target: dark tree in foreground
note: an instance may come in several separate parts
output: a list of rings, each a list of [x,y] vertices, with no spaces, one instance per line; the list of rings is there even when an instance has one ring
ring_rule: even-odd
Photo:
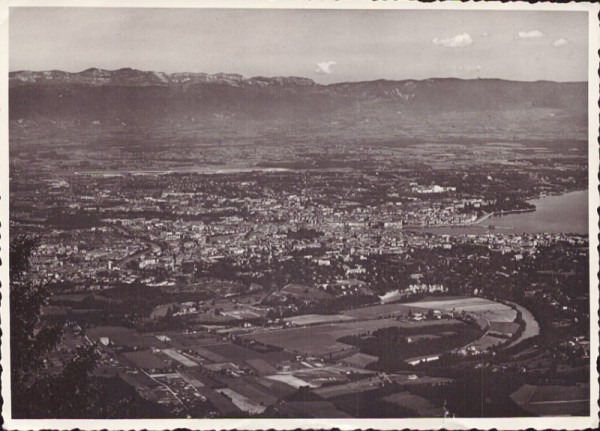
[[[31,255],[37,244],[37,240],[29,237],[18,237],[10,243],[10,322],[12,407],[14,417],[30,418],[39,417],[82,417],[94,403],[91,398],[94,394],[90,380],[90,374],[96,366],[97,356],[94,346],[80,346],[73,357],[68,360],[59,374],[44,373],[44,358],[55,349],[62,336],[62,326],[44,324],[41,320],[41,309],[48,301],[50,292],[45,282],[32,280],[27,277]]]
[[[45,369],[44,359],[55,350],[62,337],[62,326],[49,324],[41,319],[42,308],[48,301],[51,293],[46,283],[32,280],[27,273],[30,267],[30,258],[38,240],[27,237],[19,237],[10,242],[10,303],[11,383],[12,412],[14,418],[157,418],[175,417],[169,409],[141,398],[134,389],[117,377],[107,378],[93,376],[99,357],[95,345],[85,345],[78,347],[74,355],[64,361],[61,372],[52,373]]]

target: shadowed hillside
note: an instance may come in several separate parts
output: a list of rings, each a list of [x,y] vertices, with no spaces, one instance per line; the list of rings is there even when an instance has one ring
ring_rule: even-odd
[[[462,80],[453,78],[397,81],[383,80],[320,85],[307,78],[285,77],[266,78],[262,77],[247,78],[232,74],[213,75],[184,73],[168,74],[125,69],[111,71],[89,69],[80,73],[23,71],[10,73],[10,118],[12,125],[59,125],[63,127],[104,127],[113,128],[139,126],[146,129],[174,125],[214,127],[222,131],[263,124],[291,133],[298,131],[319,132],[335,130],[341,133],[350,129],[358,136],[367,137],[377,134],[381,137],[448,134],[501,136],[505,133],[513,133],[522,138],[562,135],[575,138],[585,136],[587,116],[587,83],[521,82],[492,79]]]

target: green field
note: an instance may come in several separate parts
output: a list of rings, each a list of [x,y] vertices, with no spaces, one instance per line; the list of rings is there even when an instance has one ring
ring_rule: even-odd
[[[338,322],[354,320],[354,317],[347,315],[341,314],[327,315],[323,315],[309,314],[307,315],[303,315],[286,318],[285,317],[284,321],[300,326],[317,324]]]
[[[419,307],[427,310],[434,309],[445,311],[464,312],[476,314],[485,317],[488,321],[507,322],[513,322],[516,318],[516,311],[507,305],[482,298],[466,297],[466,298],[431,300],[413,302],[401,305],[408,307]]]
[[[525,384],[511,395],[511,398],[524,409],[529,412],[539,415],[550,415],[554,416],[575,415],[588,415],[590,406],[590,390],[589,385],[557,386],[537,386]]]
[[[377,319],[364,321],[350,322],[286,329],[243,335],[242,338],[252,339],[262,343],[279,347],[295,354],[312,355],[325,358],[329,355],[346,351],[351,352],[354,347],[347,344],[336,341],[343,337],[355,335],[367,335],[379,329],[391,327],[400,328],[406,335],[427,333],[432,334],[441,331],[446,331],[454,325],[462,325],[457,320],[440,320],[417,322],[400,322],[388,319]]]
[[[386,401],[413,411],[422,417],[442,417],[444,413],[443,407],[433,405],[430,401],[420,396],[406,392],[398,392],[382,398]]]

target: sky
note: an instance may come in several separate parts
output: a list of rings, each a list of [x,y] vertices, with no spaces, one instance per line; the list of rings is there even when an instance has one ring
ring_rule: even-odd
[[[109,8],[38,8],[12,7],[9,16],[9,70],[61,70],[76,72],[95,67],[112,70],[125,67],[171,73],[176,72],[236,73],[246,76],[302,76],[324,83],[386,79],[423,79],[435,77],[490,78],[520,80],[587,81],[588,32],[587,13],[562,11],[321,10],[272,10]]]

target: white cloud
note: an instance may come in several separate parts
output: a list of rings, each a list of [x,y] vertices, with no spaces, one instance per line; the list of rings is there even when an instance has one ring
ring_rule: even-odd
[[[457,48],[469,46],[473,43],[473,39],[471,37],[468,33],[463,33],[453,37],[443,38],[442,39],[438,38],[434,38],[432,42],[436,45],[445,47],[450,48]]]
[[[567,40],[563,38],[559,38],[553,42],[553,46],[558,47],[568,44],[568,42]]]
[[[332,66],[336,65],[338,63],[334,61],[327,61],[325,62],[321,62],[316,64],[317,68],[315,70],[316,73],[325,74],[331,74],[332,72]]]
[[[468,73],[473,72],[477,72],[481,71],[482,67],[481,65],[470,66],[466,65],[468,66],[459,65],[461,66],[458,66],[458,70],[462,72],[466,72]]]
[[[533,30],[529,31],[522,31],[518,33],[518,37],[521,39],[531,39],[544,37],[544,34],[540,31],[536,30]]]

